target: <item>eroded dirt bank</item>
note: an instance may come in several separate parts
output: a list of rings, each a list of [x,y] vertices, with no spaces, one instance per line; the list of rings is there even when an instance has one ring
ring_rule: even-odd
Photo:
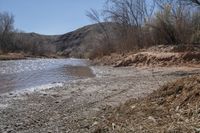
[[[97,75],[97,77],[73,81],[68,83],[63,87],[52,88],[47,90],[38,91],[31,93],[24,94],[2,95],[0,98],[0,132],[6,132],[35,133],[44,132],[61,133],[67,132],[80,133],[91,132],[95,131],[99,121],[105,117],[101,114],[108,108],[117,106],[122,103],[124,103],[131,98],[136,98],[147,95],[160,86],[169,81],[185,76],[200,73],[200,69],[196,68],[179,68],[175,67],[167,68],[130,68],[132,67],[124,68],[102,67],[96,66],[92,68]]]
[[[138,67],[144,66],[153,67],[158,67],[185,66],[200,67],[200,47],[199,45],[193,46],[188,45],[182,46],[183,45],[178,46],[174,45],[157,45],[159,46],[155,46],[145,49],[141,49],[140,51],[127,53],[119,54],[121,53],[114,53],[110,55],[94,59],[94,63],[96,64],[111,65],[117,67],[135,66]]]

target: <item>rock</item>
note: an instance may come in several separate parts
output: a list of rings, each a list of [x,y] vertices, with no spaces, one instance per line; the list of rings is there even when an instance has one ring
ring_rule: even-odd
[[[132,104],[131,109],[135,109],[136,107],[137,106],[133,105]]]
[[[96,121],[91,125],[94,126],[98,125],[98,122]]]
[[[147,118],[155,123],[157,123],[156,119],[154,117],[150,116]]]
[[[115,130],[116,126],[115,123],[112,123],[112,130]]]
[[[200,132],[200,128],[195,128],[196,132]]]

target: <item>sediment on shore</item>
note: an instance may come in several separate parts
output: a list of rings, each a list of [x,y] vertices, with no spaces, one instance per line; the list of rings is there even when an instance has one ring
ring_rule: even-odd
[[[117,68],[102,66],[95,66],[91,68],[96,75],[96,77],[71,81],[66,83],[61,87],[56,87],[44,90],[40,90],[30,93],[1,95],[0,98],[0,132],[22,132],[27,133],[50,132],[64,132],[81,133],[97,131],[98,126],[101,121],[106,119],[108,114],[107,111],[127,102],[128,99],[144,97],[156,90],[162,85],[179,78],[200,73],[199,68],[190,68],[184,67],[180,68],[176,67],[162,68],[135,68],[129,67],[121,68]],[[117,123],[114,123],[117,127]]]
[[[94,59],[94,64],[109,65],[111,65],[117,67],[122,67],[133,66],[140,67],[144,66],[149,67],[160,67],[179,66],[185,66],[200,67],[200,47],[198,46],[174,46],[169,45],[165,46],[166,45],[158,45],[160,46],[155,46],[145,49],[143,49],[137,52],[133,52],[118,54],[120,53],[114,53],[110,55],[97,58]]]

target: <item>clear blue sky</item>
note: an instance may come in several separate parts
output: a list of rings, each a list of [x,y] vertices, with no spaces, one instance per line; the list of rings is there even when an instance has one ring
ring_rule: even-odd
[[[98,9],[98,10],[102,9],[104,2],[104,0],[0,0],[0,11],[6,11],[13,14],[15,17],[15,28],[19,29],[26,32],[35,32],[37,33],[50,35],[57,34],[62,34],[76,29],[81,27],[85,25],[91,24],[92,22],[86,15],[86,11],[90,9],[91,8]]]

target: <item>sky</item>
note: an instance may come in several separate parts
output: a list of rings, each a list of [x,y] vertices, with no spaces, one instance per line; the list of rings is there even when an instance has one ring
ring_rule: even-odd
[[[94,23],[86,16],[86,11],[90,10],[91,8],[99,10],[101,10],[103,6],[104,2],[104,0],[0,0],[0,12],[5,12],[5,11],[13,14],[15,19],[15,28],[25,32],[34,32],[47,35],[51,35],[62,34],[79,28],[86,25]]]

